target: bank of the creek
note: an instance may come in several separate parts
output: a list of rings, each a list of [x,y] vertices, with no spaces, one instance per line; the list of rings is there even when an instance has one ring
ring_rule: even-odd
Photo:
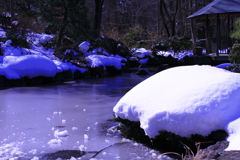
[[[122,139],[117,132],[109,129],[113,124],[107,120],[113,118],[113,113],[112,108],[125,93],[133,87],[151,75],[139,76],[134,73],[125,73],[115,77],[95,78],[86,78],[75,81],[70,81],[56,85],[56,84],[36,86],[14,87],[0,90],[0,128],[1,132],[0,137],[0,159],[6,160],[12,158],[23,160],[37,159],[44,159],[53,153],[58,153],[63,150],[67,153],[74,153],[81,150],[85,153],[80,159],[89,159],[93,157],[96,159],[119,159],[123,160],[132,159],[151,159],[160,153],[137,143]],[[50,156],[51,159],[57,158]],[[70,155],[74,157],[76,154]],[[62,141],[55,141],[59,139]]]

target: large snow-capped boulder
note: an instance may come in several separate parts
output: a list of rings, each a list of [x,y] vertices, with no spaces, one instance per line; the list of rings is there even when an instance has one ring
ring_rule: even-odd
[[[229,132],[227,128],[229,123],[240,117],[240,101],[239,97],[240,93],[240,74],[234,73],[214,67],[208,66],[185,66],[181,67],[177,67],[165,70],[149,78],[136,86],[125,95],[121,99],[115,106],[113,110],[118,117],[132,121],[140,121],[141,127],[149,137],[153,138],[159,134],[159,131],[168,131],[184,137],[190,137],[191,134],[199,134],[205,136],[218,129],[225,129]],[[231,129],[231,133],[234,133]]]

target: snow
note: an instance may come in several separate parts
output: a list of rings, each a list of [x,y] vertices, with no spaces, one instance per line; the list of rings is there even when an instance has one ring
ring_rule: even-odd
[[[225,63],[218,65],[215,67],[225,69],[230,66],[232,66],[232,64],[230,63]]]
[[[54,136],[57,138],[64,137],[68,137],[69,135],[68,131],[67,130],[61,131],[58,130],[54,131]]]
[[[89,50],[90,46],[90,42],[85,41],[83,42],[78,46],[80,51],[85,52],[87,52]]]
[[[146,64],[147,63],[149,59],[147,58],[143,59],[141,59],[139,60],[140,64]]]
[[[114,106],[113,110],[118,117],[132,121],[140,121],[141,127],[149,137],[153,138],[159,134],[159,131],[168,131],[184,137],[190,137],[191,134],[199,134],[205,136],[218,129],[225,129],[229,133],[230,149],[240,149],[240,146],[236,144],[240,138],[239,125],[240,127],[240,108],[239,110],[240,102],[239,98],[240,90],[240,76],[238,73],[234,73],[214,67],[208,66],[185,66],[172,68],[158,73],[137,85],[119,100],[119,102]]]
[[[172,50],[168,50],[170,51],[160,51],[156,54],[158,55],[162,55],[166,57],[170,55],[173,57],[179,59],[177,60],[181,60],[186,56],[192,57],[194,55],[192,51],[193,50],[185,50],[178,53],[174,53],[174,51]],[[203,53],[204,55],[204,50]]]
[[[240,118],[237,119],[237,120],[230,122],[228,126],[227,127],[228,132],[229,136],[227,140],[230,142],[231,142],[226,150],[240,150],[239,141],[240,143]]]
[[[14,25],[18,25],[18,21],[12,21],[13,26]]]
[[[151,56],[151,52],[147,50],[144,48],[138,48],[131,54],[137,56],[139,58],[145,58],[147,56]]]
[[[69,49],[65,51],[64,54],[65,55],[71,53],[74,55],[78,55],[79,53],[72,49]]]
[[[6,38],[6,33],[1,27],[0,30],[0,38]],[[0,24],[0,26],[1,26],[1,25]]]
[[[86,57],[87,63],[88,61],[88,66],[93,68],[96,67],[103,66],[105,69],[105,66],[113,66],[117,69],[121,69],[122,65],[125,65],[122,62],[122,58],[120,58],[116,56],[112,56],[96,55],[90,55]]]
[[[82,73],[87,71],[86,69],[80,68],[68,62],[64,62],[55,57],[53,49],[47,49],[42,46],[42,43],[45,43],[51,40],[55,35],[42,34],[34,33],[32,32],[28,34],[27,40],[32,44],[29,49],[19,47],[15,47],[11,45],[12,41],[8,39],[5,43],[1,42],[1,46],[3,50],[3,56],[0,56],[0,75],[4,75],[7,79],[19,79],[23,77],[27,77],[31,78],[35,77],[40,76],[50,77],[55,76],[56,73],[71,70],[73,74],[77,70]],[[90,55],[86,58],[90,67],[109,66],[113,66],[117,69],[121,69],[122,65],[125,65],[121,62],[126,61],[126,59],[118,55],[113,56],[108,53],[100,48],[96,49],[89,53],[87,52],[90,46],[89,42],[85,41],[79,45],[79,49],[85,53]],[[6,34],[4,30],[0,29],[0,36],[4,39]],[[68,50],[64,53],[72,52],[75,55],[79,54],[73,50]],[[100,52],[105,55],[96,55],[99,51]]]
[[[58,147],[62,145],[62,141],[59,139],[51,139],[48,143],[50,147],[51,147],[53,148]]]
[[[73,74],[76,70],[78,70],[83,73],[84,71],[85,73],[86,69],[80,68],[72,64],[67,62],[63,62],[59,60],[53,60],[53,62],[57,67],[57,72],[61,72],[69,70],[71,70]]]
[[[44,56],[30,55],[27,55],[23,56],[5,56],[1,65],[0,66],[0,73],[1,75],[5,75],[8,79],[19,79],[22,77],[27,77],[31,78],[35,77],[40,76],[50,77],[55,76],[57,69],[56,65],[49,59],[48,58]]]
[[[54,36],[55,35],[44,34],[44,32],[41,36],[41,37],[39,41],[40,43],[44,43],[51,40]]]

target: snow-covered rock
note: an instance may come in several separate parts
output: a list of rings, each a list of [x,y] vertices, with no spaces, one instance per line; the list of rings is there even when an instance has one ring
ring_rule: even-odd
[[[174,51],[172,50],[168,50],[170,51],[160,51],[155,54],[160,56],[161,55],[167,57],[170,55],[173,57],[179,59],[177,60],[181,60],[186,56],[187,56],[191,57],[195,55],[193,54],[192,50],[185,50],[178,53],[174,53]]]
[[[182,67],[176,67],[161,72],[151,77],[139,84],[127,93],[115,106],[113,110],[118,117],[132,121],[140,121],[141,128],[145,131],[146,135],[153,138],[159,134],[159,131],[168,131],[184,137],[188,137],[192,134],[199,134],[205,136],[218,129],[226,129],[226,131],[230,133],[229,141],[234,135],[239,138],[233,138],[232,139],[240,139],[240,132],[229,124],[240,117],[240,101],[239,97],[240,93],[240,74],[209,66],[184,66]],[[238,124],[240,127],[240,120]],[[232,142],[230,141],[230,147]]]
[[[51,40],[54,36],[55,35],[43,34],[42,34],[41,38],[39,40],[40,43],[44,43]]]
[[[87,52],[90,47],[90,43],[91,42],[85,41],[83,42],[78,46],[80,51],[85,52],[83,53]]]
[[[147,63],[149,59],[147,58],[143,59],[141,59],[139,60],[140,64],[146,64]]]
[[[93,68],[101,66],[105,67],[106,66],[114,66],[115,68],[120,70],[123,64],[122,63],[122,58],[119,58],[119,56],[115,57],[117,56],[111,56],[95,55],[90,55],[86,57],[87,63],[88,61],[88,66]]]
[[[224,64],[220,64],[216,66],[218,68],[227,69],[227,67],[234,65],[230,63],[222,63]]]
[[[151,56],[151,52],[147,50],[144,48],[139,48],[137,49],[131,54],[139,58],[144,58],[148,56]]]
[[[54,132],[54,136],[57,138],[62,137],[68,137],[69,135],[67,130],[62,131],[57,130]]]
[[[51,139],[48,143],[49,146],[54,148],[55,147],[60,147],[62,145],[62,141],[59,139]]]
[[[3,58],[3,62],[1,66],[0,64],[0,75],[3,75],[7,77],[5,78],[12,79],[19,79],[22,77],[27,77],[31,78],[39,76],[51,77],[55,76],[56,72],[57,72],[57,68],[53,61],[48,58],[44,56],[34,55],[26,55],[24,56],[6,56]]]
[[[240,138],[240,118],[238,118],[238,119],[232,122],[231,121],[227,127],[228,132],[229,136],[227,140],[230,141],[229,145],[226,150],[240,150],[240,144],[239,146]]]

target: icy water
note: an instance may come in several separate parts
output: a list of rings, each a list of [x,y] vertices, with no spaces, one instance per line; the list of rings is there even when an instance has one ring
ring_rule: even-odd
[[[71,150],[84,151],[87,153],[81,158],[75,157],[71,159],[91,159],[92,156],[95,159],[111,160],[116,159],[122,160],[135,159],[151,159],[159,154],[159,153],[143,146],[120,137],[118,132],[110,129],[114,124],[106,120],[113,118],[112,108],[126,92],[149,76],[137,76],[134,72],[116,77],[97,79],[86,79],[78,81],[73,81],[58,85],[34,87],[19,87],[0,90],[0,160],[8,159],[17,160],[17,159],[26,160],[30,159],[34,160],[41,159],[48,153],[52,153],[63,150]]]

